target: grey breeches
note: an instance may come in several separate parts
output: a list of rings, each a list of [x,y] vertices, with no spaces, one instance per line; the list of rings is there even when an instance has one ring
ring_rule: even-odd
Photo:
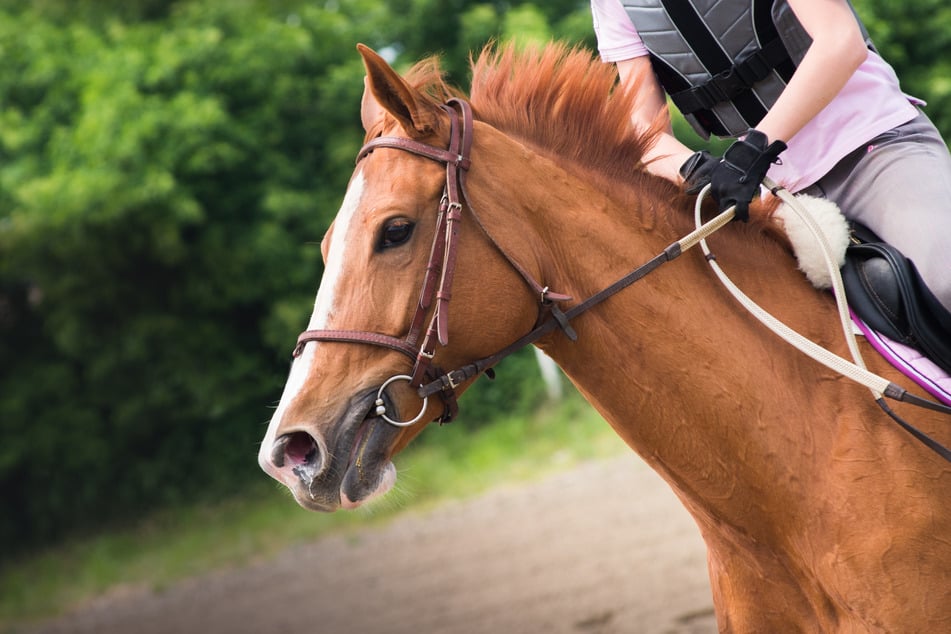
[[[847,218],[856,220],[871,229],[886,242],[897,248],[914,263],[928,287],[945,307],[951,310],[951,155],[942,137],[930,120],[923,113],[914,119],[873,139],[847,156],[819,181],[801,192],[824,197],[837,203]]]

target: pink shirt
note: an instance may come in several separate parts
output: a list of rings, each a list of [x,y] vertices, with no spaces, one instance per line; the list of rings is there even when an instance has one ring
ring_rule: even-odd
[[[845,156],[878,135],[916,117],[923,102],[906,95],[900,89],[898,79],[892,67],[878,55],[870,51],[868,57],[848,81],[838,96],[787,143],[789,148],[781,154],[782,165],[773,165],[769,172],[770,177],[794,192],[805,188],[817,181]],[[619,0],[590,0],[601,59],[606,62],[616,62],[647,55],[648,51]]]

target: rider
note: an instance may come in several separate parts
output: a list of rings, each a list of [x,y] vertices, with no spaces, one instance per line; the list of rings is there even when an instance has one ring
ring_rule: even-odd
[[[951,156],[939,132],[919,107],[924,103],[902,93],[894,69],[876,52],[847,0],[590,0],[602,61],[616,63],[622,85],[644,76],[632,117],[634,124],[646,129],[659,115],[667,117],[667,129],[647,155],[651,171],[685,185],[688,193],[696,193],[708,182],[722,210],[735,203],[737,218],[747,220],[749,206],[765,173],[790,190],[834,200],[849,219],[859,221],[914,262],[927,287],[951,311],[951,249],[945,243],[951,235]],[[719,159],[705,152],[693,152],[674,138],[666,109],[667,93],[699,134],[738,138]]]

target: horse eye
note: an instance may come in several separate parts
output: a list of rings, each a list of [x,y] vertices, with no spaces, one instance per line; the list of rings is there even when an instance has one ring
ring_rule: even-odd
[[[397,246],[406,242],[412,234],[415,225],[407,219],[395,219],[388,222],[383,229],[381,243],[382,248],[387,248]]]

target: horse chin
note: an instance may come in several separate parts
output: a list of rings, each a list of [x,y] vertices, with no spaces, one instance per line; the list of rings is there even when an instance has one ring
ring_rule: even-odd
[[[396,479],[396,468],[392,462],[387,462],[379,472],[378,485],[369,493],[361,499],[351,500],[346,490],[342,487],[340,496],[342,509],[349,510],[355,509],[370,501],[386,494],[394,486]]]

